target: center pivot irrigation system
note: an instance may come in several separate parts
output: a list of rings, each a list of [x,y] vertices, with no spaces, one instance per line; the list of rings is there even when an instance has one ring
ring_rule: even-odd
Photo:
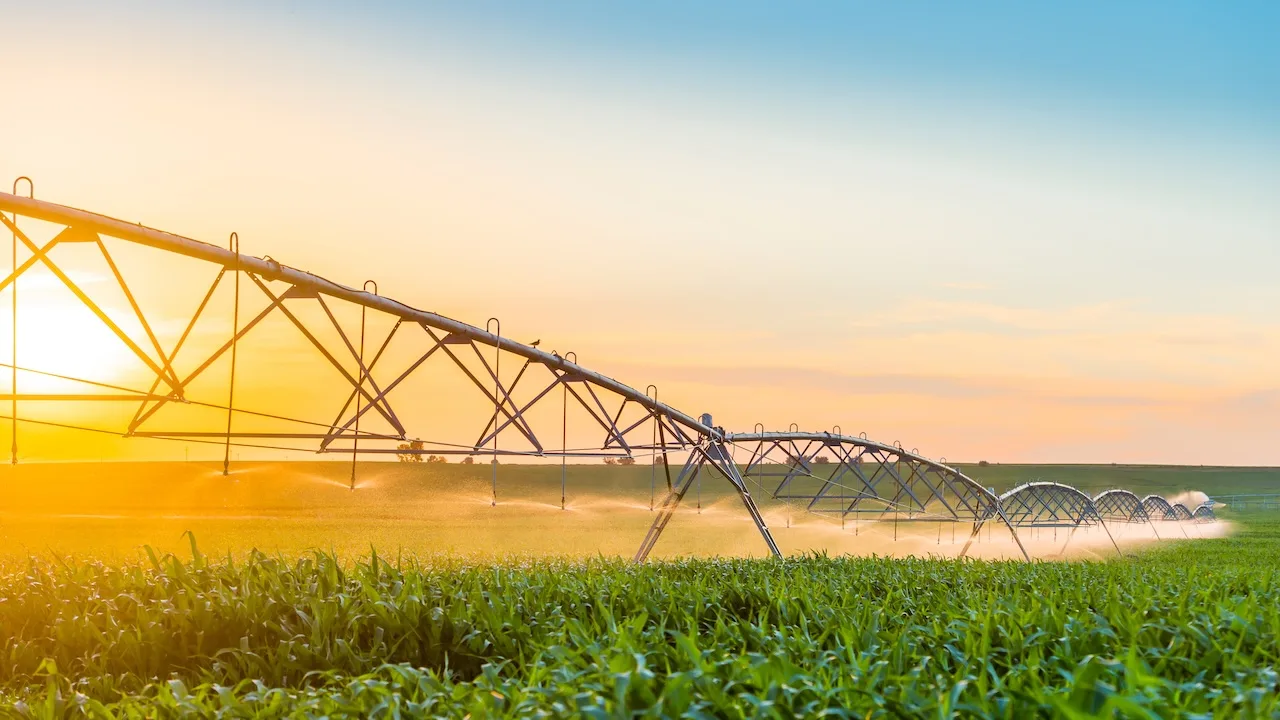
[[[1191,510],[1153,496],[1141,500],[1124,490],[1091,497],[1064,485],[1031,483],[999,496],[955,468],[900,446],[834,432],[803,432],[794,425],[784,432],[727,433],[706,414],[696,417],[660,402],[655,385],[641,391],[580,365],[574,352],[558,353],[504,337],[495,317],[483,329],[382,296],[371,280],[358,290],[266,258],[242,254],[235,232],[224,247],[38,199],[28,178],[19,178],[10,194],[0,193],[0,221],[13,237],[12,270],[0,284],[12,296],[12,349],[8,395],[13,432],[11,462],[18,462],[19,424],[44,425],[123,436],[220,445],[228,473],[233,446],[350,455],[353,489],[358,455],[486,457],[492,464],[493,505],[498,503],[498,467],[500,458],[560,458],[563,473],[568,459],[650,457],[652,482],[668,488],[635,559],[645,561],[689,489],[702,476],[719,477],[731,484],[774,556],[782,554],[749,489],[832,519],[894,523],[916,521],[972,525],[962,556],[988,522],[1003,524],[1028,560],[1018,529],[1080,526],[1214,519],[1210,505]],[[146,390],[18,362],[32,355],[19,346],[20,279],[37,271],[75,299],[115,339],[150,382]],[[127,280],[126,255],[150,254],[145,275],[156,278],[155,262],[171,263],[166,279],[200,291],[185,309],[163,293],[149,302]],[[321,375],[277,367],[272,342],[287,333],[312,350]],[[107,404],[125,411],[97,413],[110,421],[91,427],[40,414],[40,409],[67,402]],[[292,396],[273,378],[271,393],[236,391],[248,376],[274,369],[276,376],[305,378]],[[326,394],[333,400],[326,416],[302,417]],[[189,318],[180,329],[171,325],[174,315]],[[161,314],[168,332],[156,329]]]

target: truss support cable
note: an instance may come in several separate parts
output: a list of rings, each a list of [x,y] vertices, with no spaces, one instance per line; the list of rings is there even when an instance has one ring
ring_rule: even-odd
[[[233,303],[233,329],[231,343],[230,380],[229,378],[226,436],[224,448],[223,477],[229,476],[229,469],[232,425],[235,375],[237,352],[237,337],[239,332],[238,321],[240,274],[240,265],[239,260],[240,254],[238,233],[232,232],[230,236],[230,244],[235,256]]]

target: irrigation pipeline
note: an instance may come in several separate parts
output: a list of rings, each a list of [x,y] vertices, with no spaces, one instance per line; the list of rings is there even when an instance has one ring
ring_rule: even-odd
[[[706,415],[696,418],[659,401],[656,386],[641,391],[579,365],[573,352],[563,356],[503,337],[498,319],[492,317],[483,329],[381,296],[372,280],[358,290],[273,260],[240,253],[238,234],[232,233],[226,248],[94,213],[17,195],[13,194],[0,193],[0,220],[13,234],[13,275],[14,351],[11,368],[11,420],[14,425],[13,461],[17,459],[17,425],[23,422],[118,435],[115,431],[23,418],[18,415],[18,399],[75,399],[81,396],[42,397],[18,393],[19,370],[124,393],[136,400],[183,403],[226,411],[226,433],[138,431],[142,407],[124,436],[223,445],[225,474],[233,446],[304,452],[315,449],[238,441],[242,438],[317,438],[299,433],[232,433],[235,413],[300,424],[326,432],[318,452],[352,452],[352,488],[358,453],[399,453],[399,449],[363,447],[361,439],[396,441],[409,439],[384,396],[439,347],[490,398],[493,408],[488,425],[473,446],[415,439],[414,453],[432,452],[492,456],[492,504],[498,504],[498,456],[561,457],[562,508],[568,457],[613,457],[652,454],[650,507],[655,510],[657,459],[661,456],[670,492],[644,546],[649,548],[691,483],[696,482],[697,506],[701,509],[701,467],[715,469],[735,486],[771,549],[777,549],[746,487],[748,483],[791,508],[793,499],[808,501],[806,512],[838,498],[841,521],[853,513],[856,526],[863,500],[873,501],[881,518],[892,513],[895,529],[900,520],[973,521],[973,539],[989,521],[1005,524],[1017,541],[1017,527],[1069,527],[1113,521],[1212,520],[1212,505],[1192,509],[1157,498],[1104,493],[1093,499],[1071,487],[1032,482],[999,496],[945,461],[929,459],[897,442],[887,444],[835,432],[803,432],[794,424],[785,432],[726,433]],[[338,367],[354,387],[355,415],[343,425],[344,406],[332,424],[234,407],[237,347],[240,337],[276,307],[333,363],[338,363],[281,304],[288,297],[316,297],[359,366],[354,378]],[[157,374],[148,392],[21,367],[17,363],[17,281],[20,274],[39,261],[46,265]],[[101,240],[104,236],[222,266],[172,353],[163,352]],[[183,382],[170,366],[227,271],[234,275],[234,303],[229,348],[231,364],[226,406],[185,398]],[[53,264],[46,252],[60,240],[97,242],[159,357],[153,361]],[[377,311],[424,328],[436,345],[383,391],[370,374],[395,331],[389,334],[370,363],[365,363],[365,311]],[[561,449],[548,451],[527,432],[533,451],[498,446],[501,430],[529,422],[522,414],[558,384],[561,388]],[[570,393],[607,430],[606,442],[599,448],[567,448],[567,406]],[[555,382],[519,410],[511,394],[531,363],[548,368]],[[240,276],[243,272],[273,302],[249,324],[240,324]],[[346,301],[361,309],[358,350],[340,328],[323,297]],[[623,438],[645,418],[624,430],[617,423],[629,402],[643,410],[655,436],[649,447]],[[19,216],[66,226],[45,248],[37,248],[16,224]],[[492,395],[447,346],[468,343],[493,380]],[[370,409],[389,419],[398,435],[362,431],[359,418]],[[500,374],[504,350],[526,361],[514,381],[504,387]],[[688,451],[681,488],[672,487],[669,452]],[[812,447],[836,454],[835,466],[825,474],[814,470]],[[596,391],[607,391],[623,400],[615,416],[602,405]],[[753,443],[752,458],[741,473],[730,456]],[[786,468],[779,486],[770,492],[762,482],[777,466]],[[603,420],[569,383],[583,381]],[[277,297],[262,281],[289,283],[291,289]],[[795,480],[805,478],[821,486],[796,494]],[[32,256],[19,267],[17,249],[20,239]],[[492,367],[478,346],[493,348]],[[329,446],[334,439],[352,440],[350,447]],[[172,391],[156,394],[162,381]],[[206,368],[222,350],[196,371]]]
[[[720,437],[721,432],[674,408],[658,402],[631,387],[553,354],[509,339],[503,339],[491,332],[375,294],[345,286],[267,258],[246,255],[200,241],[102,215],[43,201],[0,193],[0,210],[107,236],[214,263],[271,280],[280,280],[301,288],[435,328],[499,350],[504,350],[541,364],[588,378],[595,384],[608,389],[652,412],[664,415],[697,434],[708,437]]]

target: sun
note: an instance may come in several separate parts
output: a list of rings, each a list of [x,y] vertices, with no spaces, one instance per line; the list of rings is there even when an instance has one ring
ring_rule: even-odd
[[[36,287],[19,298],[17,349],[18,381],[18,393],[84,393],[96,391],[91,385],[50,377],[54,375],[96,382],[134,386],[146,378],[147,367],[122,340],[75,297],[63,298]],[[3,336],[0,340],[0,363],[4,363],[3,384],[9,385],[13,343],[11,304],[3,303]],[[150,347],[131,333],[131,339],[142,348]],[[109,316],[120,317],[120,313],[108,310]]]

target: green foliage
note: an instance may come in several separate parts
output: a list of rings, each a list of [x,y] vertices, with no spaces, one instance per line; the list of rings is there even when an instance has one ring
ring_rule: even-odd
[[[375,553],[351,566],[324,552],[293,560],[255,554],[242,561],[208,559],[192,543],[189,561],[153,553],[133,565],[33,561],[0,577],[0,687],[13,711],[24,717],[372,717],[533,715],[743,717],[1059,716],[1064,717],[1271,717],[1279,713],[1280,525],[1254,518],[1233,538],[1182,542],[1129,559],[1100,563],[993,563],[919,559],[795,557],[784,560],[685,560],[639,566],[612,560],[515,562],[493,565],[386,560]]]

